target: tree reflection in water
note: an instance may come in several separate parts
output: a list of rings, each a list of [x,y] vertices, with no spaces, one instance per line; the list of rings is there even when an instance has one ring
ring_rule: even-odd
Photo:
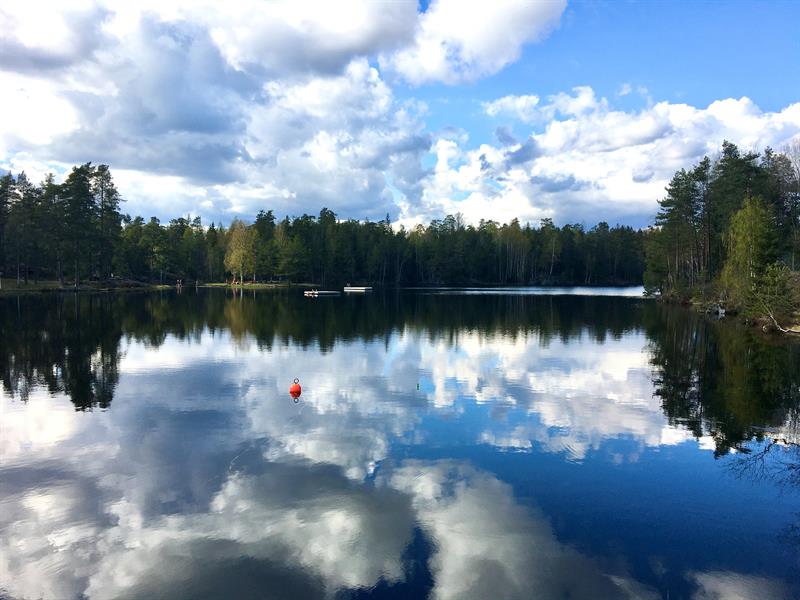
[[[458,333],[467,330],[487,334],[501,334],[512,340],[529,333],[537,333],[544,344],[553,337],[565,340],[587,333],[599,341],[637,327],[640,304],[621,303],[612,298],[562,297],[501,297],[406,295],[392,294],[366,298],[342,298],[339,302],[305,300],[290,292],[239,294],[214,290],[195,292],[187,290],[183,293],[165,292],[148,294],[31,296],[0,299],[0,376],[6,392],[25,401],[32,386],[44,386],[50,393],[67,393],[78,410],[109,407],[118,378],[121,341],[132,340],[159,348],[168,336],[198,340],[203,332],[227,331],[237,344],[255,343],[260,349],[269,350],[276,344],[295,344],[304,348],[316,343],[326,353],[339,341],[388,339],[394,331],[411,330],[453,343]]]
[[[566,342],[584,336],[601,343],[608,338],[618,339],[627,332],[644,332],[648,340],[653,389],[670,424],[689,429],[696,438],[713,438],[716,457],[735,449],[743,456],[735,469],[758,479],[767,477],[784,485],[796,485],[800,476],[797,429],[800,394],[800,344],[763,336],[753,329],[730,322],[715,322],[688,310],[630,298],[570,296],[388,294],[315,301],[300,299],[293,291],[240,294],[215,290],[182,292],[38,296],[0,299],[0,377],[6,393],[25,402],[34,386],[68,395],[76,410],[110,407],[119,378],[119,363],[125,341],[134,341],[159,348],[168,336],[199,341],[203,332],[228,332],[235,343],[269,350],[277,344],[307,346],[318,344],[322,352],[330,352],[338,342],[386,340],[397,332],[411,332],[453,346],[462,332],[501,336],[510,343],[534,333],[541,347],[556,339]]]
[[[0,309],[0,377],[6,393],[26,401],[33,386],[44,386],[51,394],[66,393],[78,411],[94,407],[106,408],[111,404],[118,379],[119,350],[122,331],[120,323],[124,309],[115,297],[105,295],[84,296],[22,297],[4,300]]]
[[[670,422],[690,429],[696,437],[713,436],[717,457],[752,440],[763,441],[764,432],[783,425],[800,402],[800,345],[765,337],[750,328],[727,322],[713,322],[690,311],[632,298],[570,296],[444,296],[389,293],[382,295],[308,301],[291,292],[240,294],[213,290],[178,293],[171,292],[17,297],[0,299],[0,377],[6,393],[25,401],[32,386],[43,386],[51,393],[67,393],[77,410],[109,407],[114,396],[123,341],[135,341],[159,348],[168,336],[198,341],[203,332],[227,331],[237,344],[256,344],[259,349],[270,350],[275,344],[318,345],[323,352],[330,352],[337,342],[386,340],[395,332],[412,332],[453,345],[462,332],[501,336],[510,342],[534,333],[543,347],[555,338],[564,342],[585,336],[602,343],[606,338],[619,339],[625,332],[644,331],[648,339],[654,389]]]
[[[766,431],[783,426],[797,408],[800,401],[800,345],[787,340],[764,337],[752,328],[730,322],[714,322],[687,310],[667,307],[656,307],[645,312],[645,323],[651,354],[655,394],[661,398],[663,411],[671,422],[690,428],[696,437],[711,435],[716,445],[715,456],[721,456],[733,449],[746,451],[745,444],[752,440],[763,441]]]
[[[325,589],[364,587],[379,581],[394,586],[413,579],[402,553],[421,538],[431,544],[418,564],[425,587],[437,586],[439,597],[488,597],[501,581],[510,595],[524,597],[537,584],[546,596],[563,597],[568,592],[628,589],[635,598],[648,593],[626,569],[607,569],[565,544],[547,518],[519,500],[509,483],[462,460],[393,460],[389,439],[412,440],[418,414],[431,398],[418,384],[421,362],[437,354],[460,369],[459,344],[479,346],[462,364],[485,362],[494,375],[496,358],[511,348],[522,360],[503,363],[508,372],[487,384],[486,398],[498,398],[532,374],[576,380],[561,396],[532,387],[514,398],[524,418],[497,432],[511,449],[517,424],[528,449],[541,441],[522,426],[533,423],[542,404],[562,408],[542,428],[581,428],[578,416],[616,422],[588,441],[641,437],[642,428],[620,426],[620,421],[653,421],[657,446],[664,420],[712,445],[738,475],[796,486],[800,475],[798,388],[800,348],[732,323],[712,322],[692,312],[637,299],[567,296],[480,296],[393,294],[308,301],[291,292],[239,293],[186,290],[181,293],[28,297],[0,299],[0,375],[6,395],[34,406],[33,388],[69,397],[76,410],[109,409],[124,368],[117,409],[101,415],[71,415],[84,426],[64,448],[83,449],[91,422],[98,427],[97,448],[122,448],[99,452],[94,472],[101,484],[81,488],[88,462],[82,459],[72,485],[73,467],[64,467],[57,487],[44,467],[35,497],[58,499],[55,513],[25,494],[35,461],[17,470],[19,490],[6,478],[6,497],[19,504],[21,517],[8,516],[9,523],[53,524],[18,539],[42,539],[79,521],[70,548],[91,547],[95,559],[106,553],[111,557],[96,574],[98,590],[128,590],[116,577],[118,565],[139,565],[140,598],[164,583],[153,576],[176,576],[175,591],[187,590],[181,574],[188,570],[201,587],[230,583],[222,574],[245,581],[256,565],[234,561],[242,556],[258,559],[262,577],[284,578],[300,596],[322,595]],[[224,356],[230,344],[264,350],[291,345],[270,363],[280,378],[294,377],[294,361],[316,360],[317,381],[309,381],[307,419],[296,418],[306,405],[286,407],[284,378],[276,386],[282,406],[263,401],[273,388],[270,374],[261,374],[232,408],[220,392],[235,380],[221,378],[225,365],[194,386],[217,386],[192,407],[196,393],[175,393],[161,402],[154,391],[176,385],[172,373],[141,359],[177,340],[202,342]],[[585,354],[615,350],[612,343],[563,348],[563,344],[589,340],[600,343],[632,338],[616,350],[623,371],[636,369],[641,388],[621,398],[629,412],[595,412],[635,378],[611,377]],[[323,373],[347,368],[350,355],[328,362],[337,344],[347,352],[363,340],[374,350],[346,384],[329,386],[326,400],[312,394]],[[706,570],[689,573],[703,590],[742,587],[742,577]],[[396,378],[371,387],[371,375],[400,345],[412,370],[395,363]],[[146,366],[136,384],[153,379],[151,404],[128,402],[137,364]],[[185,344],[184,379],[196,378],[207,356]],[[346,525],[354,533],[339,556],[328,556],[325,543]],[[591,389],[600,379],[581,378],[589,368],[610,379],[606,390]],[[394,400],[379,401],[409,382],[418,391]],[[261,370],[264,356],[252,351],[243,371]],[[53,456],[65,460],[76,453],[57,449],[40,461],[51,469]],[[566,411],[569,398],[593,395],[590,401]],[[129,419],[110,424],[99,417],[126,415]],[[72,496],[77,519],[62,510]],[[764,587],[766,580],[753,575],[747,585]],[[84,554],[60,552],[58,557],[77,560]],[[96,522],[82,512],[98,506]],[[800,527],[789,528],[786,537],[799,538]],[[31,460],[25,436],[19,450]],[[358,407],[342,405],[358,394]],[[13,553],[30,546],[8,543]],[[490,428],[507,417],[481,422]],[[59,575],[77,571],[69,562]],[[152,546],[128,543],[141,538]],[[131,485],[118,494],[114,485]],[[208,338],[224,332],[225,341]],[[397,344],[398,334],[411,334]]]

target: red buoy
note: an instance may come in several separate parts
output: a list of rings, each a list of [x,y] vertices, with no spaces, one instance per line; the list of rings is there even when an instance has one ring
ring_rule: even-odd
[[[299,379],[295,378],[293,383],[289,389],[290,395],[296,402],[302,393],[302,389],[299,383]]]

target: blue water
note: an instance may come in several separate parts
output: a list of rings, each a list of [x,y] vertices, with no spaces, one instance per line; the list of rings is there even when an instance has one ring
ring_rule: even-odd
[[[798,409],[800,352],[796,346],[729,322],[711,322],[698,315],[611,290],[526,294],[499,289],[487,294],[422,291],[307,300],[298,293],[199,291],[176,293],[1,299],[0,308],[0,596],[15,598],[800,598],[800,443]],[[287,392],[295,376],[304,388],[296,403]]]

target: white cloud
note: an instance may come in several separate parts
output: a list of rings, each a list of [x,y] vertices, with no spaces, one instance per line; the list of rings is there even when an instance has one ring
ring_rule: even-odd
[[[271,72],[294,74],[306,70],[333,72],[347,65],[353,57],[373,55],[381,51],[388,51],[410,40],[417,22],[417,3],[413,0],[403,0],[388,2],[367,2],[356,0],[334,3],[309,1],[264,3],[250,0],[222,6],[215,2],[209,2],[203,7],[192,7],[192,13],[209,24],[212,36],[230,63],[240,69],[256,63]]]
[[[4,91],[0,96],[0,114],[7,115],[3,120],[2,131],[0,131],[0,157],[8,155],[21,145],[42,145],[50,143],[56,137],[74,130],[78,125],[78,113],[69,101],[65,98],[49,83],[12,73],[0,71],[0,86]]]
[[[535,95],[512,95],[503,97],[493,101],[483,103],[482,105],[486,113],[491,117],[504,116],[511,116],[521,121],[529,123],[534,122],[538,119],[538,106],[541,99]]]
[[[484,76],[494,74],[518,58],[525,44],[544,39],[557,24],[566,6],[566,0],[555,0],[543,2],[530,2],[523,0],[502,0],[490,3],[475,1],[466,2],[458,0],[434,0],[421,17],[413,44],[391,55],[382,58],[382,65],[395,70],[411,83],[417,85],[434,80],[450,84],[473,81]]]
[[[44,0],[7,0],[0,9],[0,67],[25,72],[41,72],[50,73],[92,58],[101,45],[108,42],[102,28],[109,15],[108,10],[99,3],[85,0],[76,0],[61,4],[56,10],[51,2]],[[78,30],[81,35],[75,35]]]
[[[388,212],[397,211],[387,189],[387,175],[407,197],[414,198],[418,195],[417,185],[422,174],[419,157],[429,149],[430,142],[415,114],[416,107],[396,104],[391,91],[374,68],[370,67],[364,59],[351,63],[341,75],[290,83],[274,81],[265,85],[266,103],[253,107],[248,116],[248,138],[246,149],[253,162],[245,168],[247,180],[266,177],[275,185],[291,193],[291,201],[272,200],[279,211],[296,211],[298,197],[312,210],[327,205],[359,217],[381,218]]]
[[[343,588],[371,587],[380,581],[394,582],[403,578],[402,553],[411,539],[413,518],[408,501],[396,492],[352,485],[345,479],[330,471],[285,465],[271,465],[259,476],[229,475],[204,510],[175,515],[150,515],[126,496],[116,501],[97,498],[103,492],[77,477],[59,484],[40,485],[35,491],[4,496],[4,510],[0,518],[4,535],[0,544],[0,574],[6,591],[17,597],[74,598],[110,598],[151,596],[155,590],[171,597],[193,597],[192,579],[201,580],[207,568],[217,584],[224,580],[233,596],[239,587],[232,564],[243,555],[274,571],[268,580],[275,598],[280,596],[279,589],[294,579],[304,580],[316,598]]]
[[[108,3],[43,8],[39,3],[12,5],[4,13],[3,88],[13,90],[0,100],[4,113],[20,115],[0,128],[0,167],[17,171],[23,166],[37,175],[54,167],[60,175],[73,164],[89,160],[108,163],[121,174],[121,192],[129,201],[126,211],[161,216],[202,212],[206,218],[230,220],[234,214],[251,215],[268,204],[279,213],[317,212],[324,204],[350,216],[377,218],[396,211],[387,181],[412,201],[419,195],[420,156],[429,146],[413,102],[400,104],[367,59],[411,39],[418,16],[416,2],[329,4],[243,1],[225,4],[184,2]],[[73,50],[57,41],[63,38],[100,40],[93,46]],[[48,16],[42,24],[51,37],[36,34],[41,12]]]
[[[644,225],[652,221],[665,186],[676,170],[688,167],[706,155],[715,156],[725,138],[747,149],[778,148],[800,136],[800,102],[776,112],[764,112],[748,98],[717,100],[705,108],[661,102],[630,112],[613,109],[606,98],[598,98],[592,89],[586,86],[547,97],[544,101],[535,96],[506,96],[482,105],[488,117],[512,119],[531,127],[529,137],[522,142],[497,146],[483,144],[476,148],[455,140],[433,141],[439,159],[436,170],[425,179],[421,207],[409,207],[402,216],[410,221],[461,211],[467,221],[476,222],[488,216],[501,221],[518,216],[523,221],[535,221],[546,216],[561,222],[621,221]]]
[[[621,111],[587,85],[547,97],[536,94],[506,95],[482,105],[485,117],[498,121],[498,145],[464,131],[433,133],[426,128],[427,107],[412,99],[399,99],[389,82],[395,74],[413,84],[473,82],[517,60],[525,44],[540,40],[557,25],[565,5],[563,1],[479,3],[436,0],[422,13],[414,1],[329,3],[240,1],[231,3],[174,1],[58,3],[12,1],[0,8],[0,86],[0,110],[7,117],[0,128],[0,168],[40,178],[50,170],[61,176],[74,164],[89,161],[110,163],[129,213],[168,218],[189,213],[228,223],[235,216],[252,217],[263,207],[280,214],[315,213],[325,205],[345,217],[378,219],[388,214],[407,226],[460,211],[467,221],[554,218],[557,222],[606,220],[642,225],[650,222],[670,175],[707,154],[714,154],[725,137],[746,148],[779,147],[800,133],[800,103],[775,112],[762,112],[750,98],[722,99],[705,107],[650,101],[644,87],[625,83],[618,94],[644,96],[647,105],[639,111]],[[514,132],[501,121],[514,121]]]
[[[225,5],[209,0],[149,0],[133,3],[110,0],[95,2],[76,0],[60,3],[58,10],[47,0],[8,0],[0,11],[6,55],[1,62],[17,67],[53,68],[92,58],[86,55],[99,49],[99,41],[125,43],[136,35],[143,19],[154,19],[170,24],[193,23],[206,29],[228,63],[240,71],[259,67],[272,74],[295,74],[299,72],[334,72],[346,66],[353,57],[374,55],[410,41],[417,23],[417,3],[413,0],[397,0],[387,3],[350,0],[336,3],[318,2],[311,0],[264,2],[256,0],[229,0]],[[85,35],[76,36],[76,29]]]

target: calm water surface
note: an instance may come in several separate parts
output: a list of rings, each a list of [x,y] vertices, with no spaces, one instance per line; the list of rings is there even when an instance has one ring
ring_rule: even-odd
[[[305,299],[298,293],[191,291],[148,294],[3,298],[0,310],[0,598],[316,598],[800,598],[800,346],[760,337],[754,331],[633,297],[548,294],[410,292],[362,297]],[[286,393],[295,376],[304,387],[297,404]]]

